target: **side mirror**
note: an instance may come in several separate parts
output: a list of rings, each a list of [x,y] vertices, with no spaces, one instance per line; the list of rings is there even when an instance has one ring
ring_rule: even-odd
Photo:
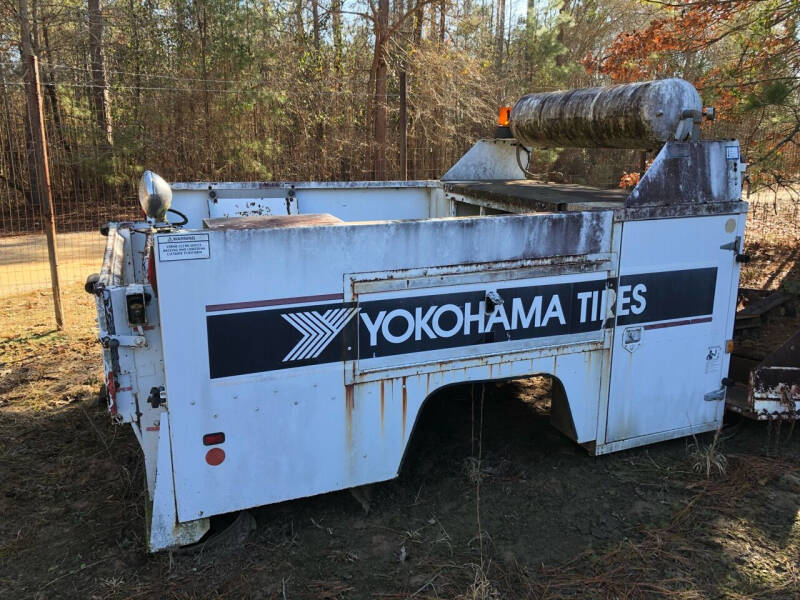
[[[164,222],[166,219],[166,212],[171,207],[172,193],[170,186],[164,179],[154,172],[147,170],[143,174],[138,187],[138,194],[140,205],[146,216],[158,222]]]

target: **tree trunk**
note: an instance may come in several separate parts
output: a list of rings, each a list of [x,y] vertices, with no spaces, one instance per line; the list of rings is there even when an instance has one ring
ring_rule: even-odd
[[[495,32],[495,51],[496,55],[495,62],[496,69],[499,70],[502,65],[504,56],[505,34],[505,0],[498,0],[497,7],[497,26]]]
[[[374,179],[383,180],[386,176],[387,111],[387,97],[388,75],[387,52],[389,28],[389,0],[379,0],[377,19],[375,23],[375,92],[374,103],[375,107],[374,130]]]
[[[343,71],[343,51],[342,20],[341,16],[342,0],[332,0],[331,6],[332,20],[332,30],[334,50],[334,70],[337,75],[341,75]]]
[[[532,75],[533,49],[535,44],[536,30],[538,25],[536,11],[535,0],[527,0],[525,47],[525,60],[526,70],[529,79]]]
[[[413,45],[417,46],[421,43],[424,15],[424,6],[420,0],[417,0],[414,11],[413,23],[412,40]]]
[[[2,176],[6,183],[21,194],[27,204],[33,207],[35,201],[32,195],[34,190],[25,188],[23,172],[14,158],[16,151],[13,145],[14,141],[14,133],[16,128],[11,121],[12,110],[9,101],[10,96],[7,90],[3,63],[0,61],[0,94],[3,100],[4,116],[4,133],[2,137],[5,141],[2,148],[2,152],[4,156],[4,161],[7,166],[7,172]],[[29,128],[26,124],[25,131],[27,144]],[[13,200],[10,206],[14,206]]]
[[[557,40],[560,44],[566,48],[567,26],[565,19],[566,14],[569,12],[569,4],[568,0],[564,0],[559,11],[559,22]],[[558,66],[563,66],[567,64],[568,58],[568,52],[565,51],[555,56],[555,64]]]
[[[439,27],[439,43],[443,44],[445,40],[446,28],[446,0],[440,0],[439,5],[440,12]]]
[[[39,193],[39,183],[34,151],[34,135],[32,129],[32,124],[29,112],[27,110],[24,112],[25,118],[25,135],[26,165],[28,170],[30,193],[27,199],[32,211],[35,215],[38,208],[36,200]],[[21,41],[19,50],[22,57],[31,56],[33,52],[31,34],[26,0],[19,0],[20,8],[19,12],[20,24],[20,37]],[[28,91],[26,86],[26,95]]]
[[[296,38],[301,44],[305,37],[303,17],[303,0],[295,0],[295,18]]]
[[[211,126],[211,121],[210,92],[208,83],[208,61],[209,27],[209,17],[204,4],[195,4],[195,19],[199,35],[200,49],[200,74],[202,82],[204,125],[204,142],[202,146],[205,158],[205,168],[209,173],[214,167],[212,158],[215,145],[212,141]]]
[[[319,53],[320,47],[320,28],[319,9],[318,0],[311,0],[312,9],[313,27],[313,37],[315,50]]]
[[[56,131],[57,137],[62,144],[66,153],[70,153],[70,148],[69,141],[65,135],[55,83],[55,73],[53,67],[54,62],[49,39],[49,33],[47,25],[42,23],[42,32],[44,43],[45,55],[47,59],[47,68],[45,71],[45,90]]]
[[[106,80],[102,47],[103,27],[104,27],[100,4],[100,0],[88,0],[89,40],[90,65],[92,81],[92,110],[97,127],[105,141],[109,146],[113,145],[112,125],[110,115],[110,102]]]

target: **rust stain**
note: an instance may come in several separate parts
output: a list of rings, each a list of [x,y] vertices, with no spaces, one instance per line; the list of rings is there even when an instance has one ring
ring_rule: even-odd
[[[345,385],[346,416],[346,439],[348,448],[352,447],[352,424],[354,405],[354,384]]]
[[[383,435],[384,427],[385,400],[385,392],[384,387],[385,381],[381,379],[380,384],[380,421],[381,435]]]
[[[406,379],[405,375],[402,379],[402,439],[405,440],[406,423],[407,411],[407,392]]]

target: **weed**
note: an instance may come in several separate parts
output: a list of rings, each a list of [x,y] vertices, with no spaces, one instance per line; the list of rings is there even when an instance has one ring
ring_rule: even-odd
[[[720,450],[720,438],[721,428],[718,428],[711,443],[706,445],[701,443],[695,435],[689,445],[689,453],[693,471],[699,473],[703,473],[708,480],[714,475],[723,475],[726,473],[728,461],[726,456]]]

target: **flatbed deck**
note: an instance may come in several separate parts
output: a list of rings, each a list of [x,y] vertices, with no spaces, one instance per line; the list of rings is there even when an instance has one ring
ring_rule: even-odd
[[[445,183],[443,187],[446,194],[458,196],[459,200],[493,208],[506,210],[513,209],[523,212],[556,211],[560,212],[571,211],[624,208],[629,191],[621,189],[608,189],[572,184],[547,183],[533,180],[498,180],[492,181]]]

